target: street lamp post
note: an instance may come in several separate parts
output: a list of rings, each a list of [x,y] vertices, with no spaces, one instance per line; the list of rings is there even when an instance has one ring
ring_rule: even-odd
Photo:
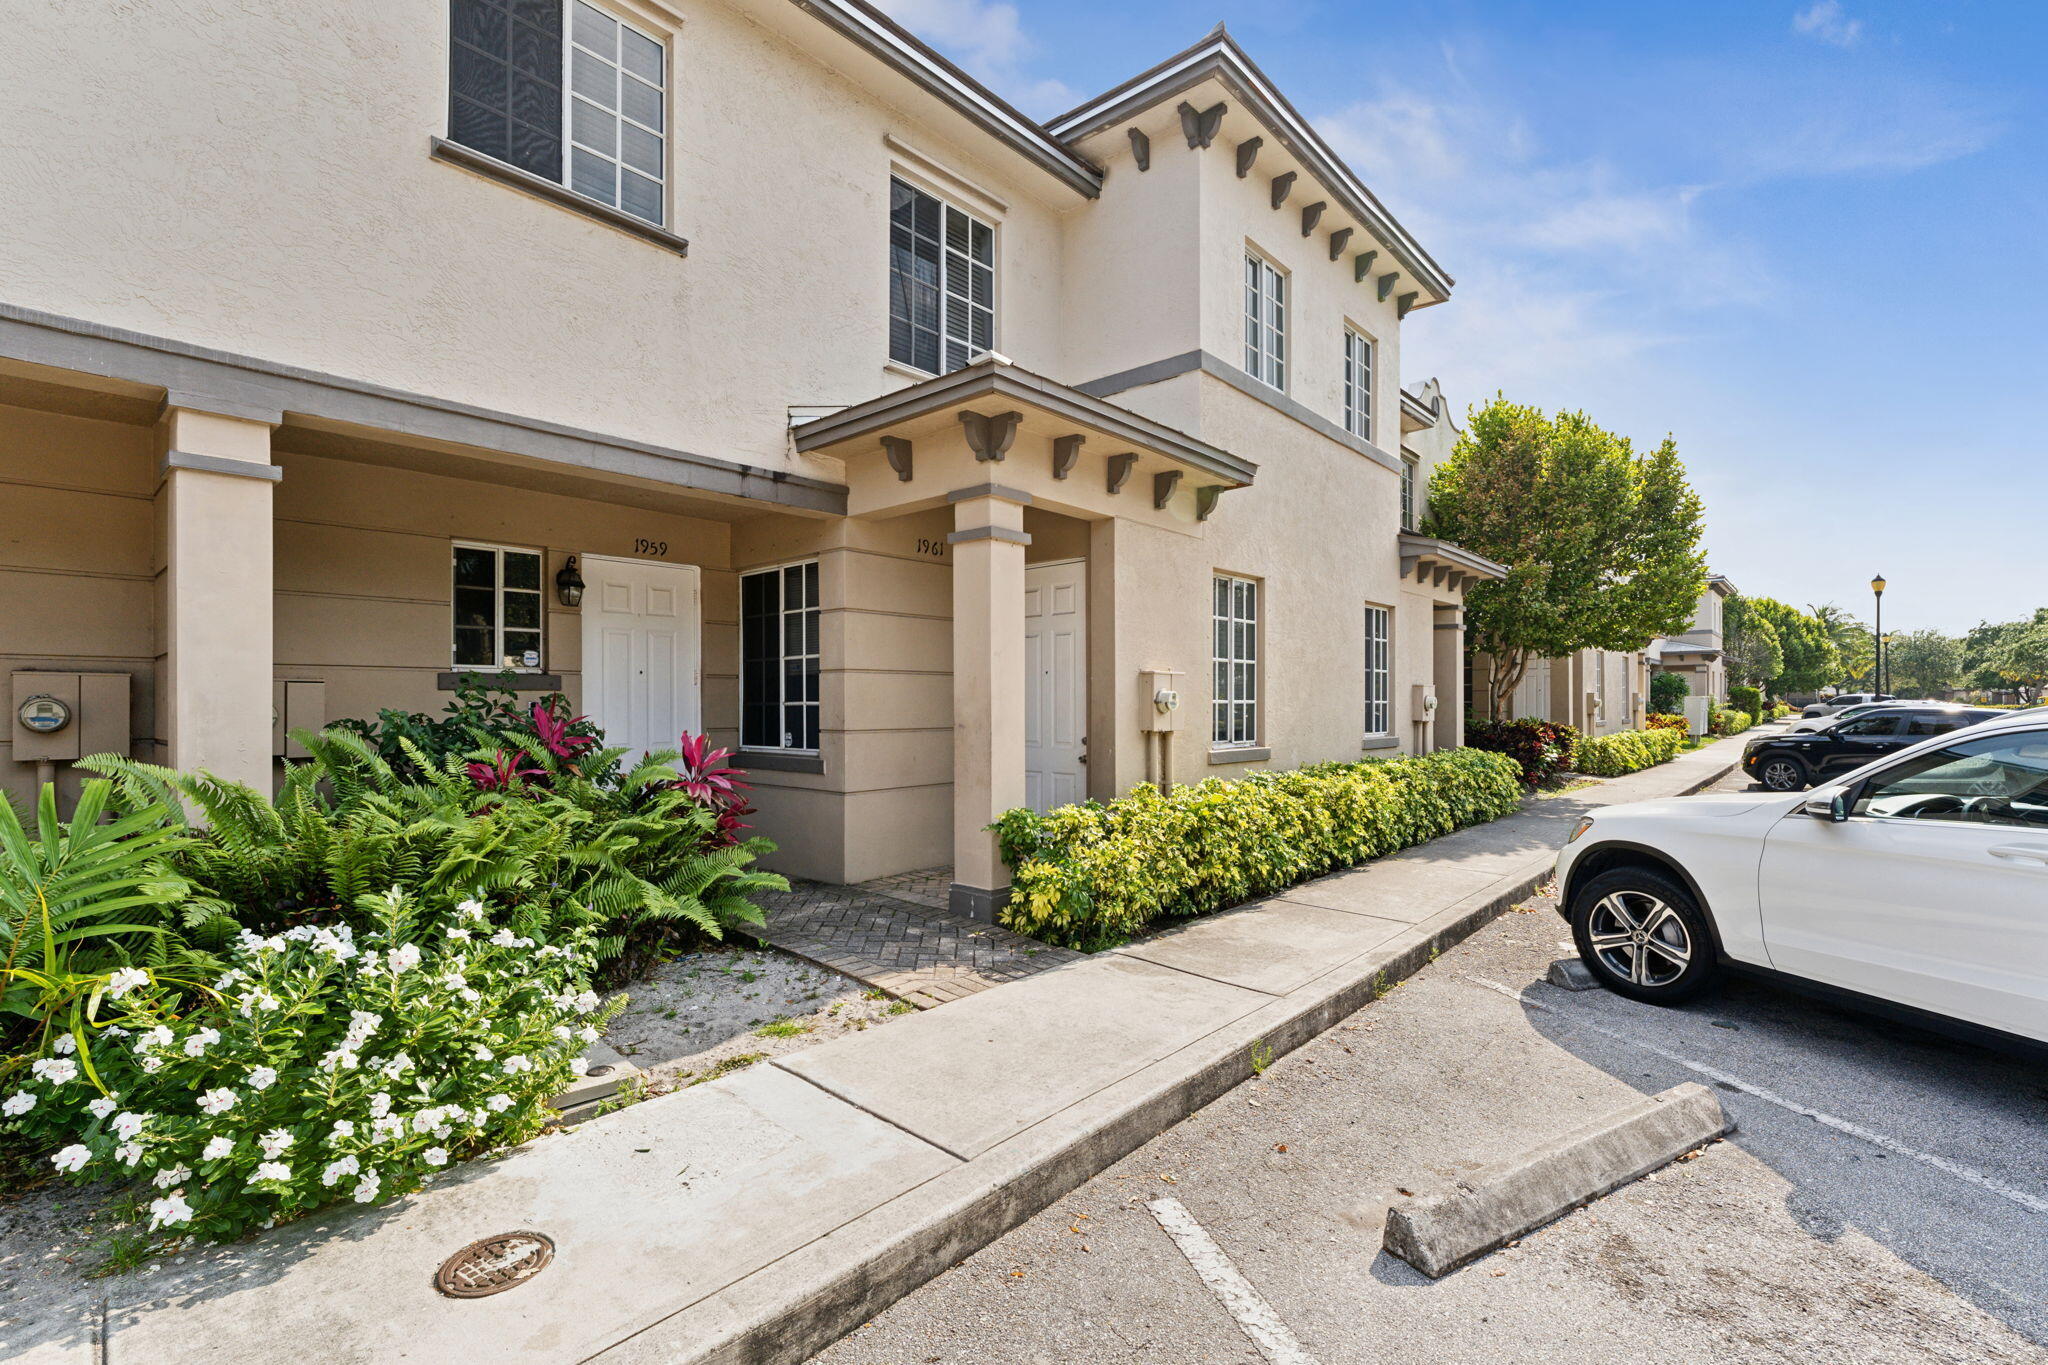
[[[1886,579],[1880,574],[1873,577],[1870,584],[1875,600],[1875,622],[1873,632],[1874,660],[1874,678],[1873,693],[1880,695],[1884,694],[1884,638],[1882,628],[1882,595],[1887,585]]]

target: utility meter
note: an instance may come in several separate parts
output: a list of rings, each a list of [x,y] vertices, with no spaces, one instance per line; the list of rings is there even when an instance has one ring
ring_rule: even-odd
[[[37,734],[48,734],[63,730],[72,721],[72,709],[65,701],[46,693],[38,693],[25,698],[17,708],[17,718],[21,726]]]
[[[1160,714],[1164,715],[1174,710],[1179,705],[1179,699],[1177,691],[1162,688],[1155,692],[1153,700],[1155,707]]]
[[[1177,713],[1180,701],[1177,680],[1181,675],[1180,670],[1162,669],[1144,669],[1139,672],[1141,707],[1141,729],[1148,733],[1171,733],[1178,729]]]

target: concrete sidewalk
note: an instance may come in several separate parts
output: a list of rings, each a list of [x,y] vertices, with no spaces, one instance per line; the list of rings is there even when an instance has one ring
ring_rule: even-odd
[[[1653,770],[1531,803],[1520,813],[1133,944],[629,1109],[457,1172],[424,1194],[380,1210],[334,1210],[243,1246],[204,1252],[109,1285],[103,1312],[15,1331],[5,1350],[36,1361],[292,1361],[312,1350],[331,1361],[800,1361],[1251,1074],[1254,1046],[1279,1056],[1329,1027],[1527,894],[1545,878],[1570,824],[1593,806],[1692,792],[1725,774],[1741,754],[1741,738],[1716,743]],[[521,1229],[555,1241],[555,1261],[521,1288],[463,1302],[439,1297],[429,1281],[443,1259],[473,1240]]]

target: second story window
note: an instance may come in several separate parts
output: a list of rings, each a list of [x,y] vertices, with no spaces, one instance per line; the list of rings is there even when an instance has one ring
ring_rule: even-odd
[[[1419,510],[1417,500],[1417,488],[1418,466],[1416,460],[1404,458],[1402,463],[1401,482],[1401,530],[1413,532],[1417,529]]]
[[[1285,341],[1286,278],[1276,267],[1254,252],[1246,252],[1246,371],[1254,377],[1282,391],[1286,386]]]
[[[1367,441],[1372,440],[1372,395],[1373,345],[1372,340],[1347,327],[1345,335],[1344,400],[1345,431]]]
[[[958,369],[995,345],[994,228],[900,179],[891,180],[890,269],[890,359],[936,375]]]
[[[658,225],[664,222],[666,55],[662,41],[583,0],[451,0],[450,91],[450,140]]]

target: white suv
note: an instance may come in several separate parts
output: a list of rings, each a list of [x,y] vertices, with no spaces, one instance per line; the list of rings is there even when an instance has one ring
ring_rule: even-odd
[[[1598,980],[1615,992],[1650,1003],[1675,1003],[1696,993],[1725,967],[1793,978],[1883,1012],[1960,1024],[1964,1031],[2048,1043],[2048,716],[2037,710],[1951,732],[1879,759],[1804,794],[1753,792],[1647,802],[1599,809],[1579,822],[1557,863],[1561,903],[1582,958]]]

